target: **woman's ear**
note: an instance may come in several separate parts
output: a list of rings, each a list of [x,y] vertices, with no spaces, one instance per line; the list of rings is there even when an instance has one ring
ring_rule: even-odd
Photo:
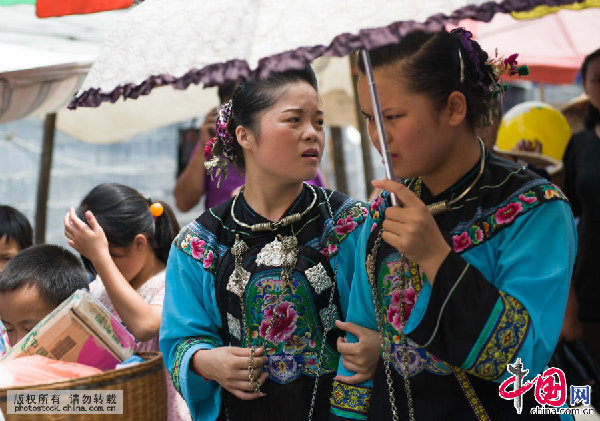
[[[145,235],[141,234],[137,234],[134,239],[133,244],[137,252],[148,246],[148,241]]]
[[[243,149],[250,150],[254,141],[254,136],[252,130],[240,125],[238,125],[235,131],[237,141]]]
[[[447,101],[446,110],[448,114],[448,124],[451,126],[457,126],[461,124],[464,120],[466,116],[467,111],[467,107],[466,98],[462,92],[457,91],[453,91],[449,96]]]

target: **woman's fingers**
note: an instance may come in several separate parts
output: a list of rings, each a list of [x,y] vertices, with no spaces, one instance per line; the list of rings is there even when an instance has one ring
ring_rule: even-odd
[[[366,375],[359,373],[358,373],[351,376],[343,376],[339,375],[334,378],[336,381],[347,384],[358,384],[371,379]]]
[[[265,396],[265,394],[261,392],[247,392],[242,390],[236,389],[228,389],[231,393],[240,399],[245,400],[251,400],[256,399],[260,397]]]
[[[376,188],[380,188],[396,195],[400,201],[404,204],[404,207],[410,207],[422,203],[418,197],[409,189],[401,183],[393,180],[385,179],[380,180],[376,180],[372,181],[372,185]]]
[[[345,368],[350,371],[357,373],[361,372],[361,366],[358,364],[356,364],[346,358],[343,358],[342,356],[342,363],[344,367]]]
[[[97,221],[95,217],[92,212],[88,210],[85,213],[86,218],[89,223],[89,225],[93,231],[96,231],[100,226]]]

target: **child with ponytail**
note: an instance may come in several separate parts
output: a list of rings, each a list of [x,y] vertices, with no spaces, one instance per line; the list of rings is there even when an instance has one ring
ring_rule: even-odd
[[[172,209],[164,202],[147,199],[134,189],[121,184],[107,183],[98,185],[87,194],[77,209],[71,208],[64,218],[65,234],[70,245],[80,253],[88,270],[97,275],[90,285],[90,291],[98,299],[123,323],[136,339],[136,351],[158,351],[158,336],[162,311],[165,286],[165,270],[171,243],[180,229]],[[169,405],[169,420],[191,419],[185,402],[176,394],[170,382],[167,382]]]

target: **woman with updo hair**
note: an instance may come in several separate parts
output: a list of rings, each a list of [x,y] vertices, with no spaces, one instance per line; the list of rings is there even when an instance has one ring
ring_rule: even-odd
[[[167,267],[167,283],[159,343],[174,385],[186,400],[195,420],[275,420],[298,421],[327,419],[332,382],[337,370],[340,355],[358,373],[350,381],[359,382],[372,377],[379,349],[376,331],[344,323],[354,268],[354,257],[359,233],[368,212],[362,204],[341,193],[310,185],[304,182],[315,178],[324,147],[323,117],[314,72],[309,67],[244,82],[237,87],[231,102],[220,109],[216,127],[217,136],[207,144],[205,164],[215,178],[226,177],[230,162],[246,174],[244,186],[234,197],[210,209],[181,231],[173,243]],[[343,330],[357,334],[360,342],[347,345],[343,338]]]
[[[476,128],[488,124],[494,100],[506,89],[499,78],[504,73],[522,73],[514,55],[505,59],[488,56],[462,27],[450,32],[410,32],[398,43],[370,51],[395,180],[376,180],[372,185],[385,191],[373,200],[359,243],[347,321],[380,331],[382,352],[373,380],[359,385],[333,383],[331,418],[382,420],[398,419],[441,420],[531,419],[530,407],[536,406],[533,389],[515,402],[502,382],[514,375],[506,367],[530,372],[524,382],[543,372],[558,341],[575,253],[575,226],[568,202],[557,187],[523,167],[488,152],[476,134]],[[363,64],[359,61],[358,95],[373,145],[380,148]],[[353,371],[344,365],[337,372],[347,376]],[[392,206],[390,195],[395,194],[401,206]],[[564,405],[564,399],[545,402],[551,405]]]

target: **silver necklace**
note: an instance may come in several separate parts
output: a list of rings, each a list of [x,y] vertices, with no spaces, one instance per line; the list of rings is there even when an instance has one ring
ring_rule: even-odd
[[[317,199],[317,195],[314,189],[310,184],[304,183],[311,191],[313,195],[312,203],[302,212],[286,216],[275,222],[271,221],[267,222],[250,225],[242,222],[237,219],[234,213],[235,206],[239,197],[243,192],[244,186],[240,189],[234,198],[230,211],[232,219],[241,227],[249,229],[253,232],[268,231],[276,231],[279,227],[284,227],[301,220],[303,216],[307,214],[312,209],[315,204]]]
[[[486,154],[485,146],[482,140],[478,137],[480,143],[481,151],[480,166],[478,174],[468,187],[458,196],[451,200],[446,200],[427,205],[427,207],[430,212],[434,216],[448,211],[452,208],[449,207],[454,204],[466,196],[479,180],[484,171],[485,163],[485,152]]]

